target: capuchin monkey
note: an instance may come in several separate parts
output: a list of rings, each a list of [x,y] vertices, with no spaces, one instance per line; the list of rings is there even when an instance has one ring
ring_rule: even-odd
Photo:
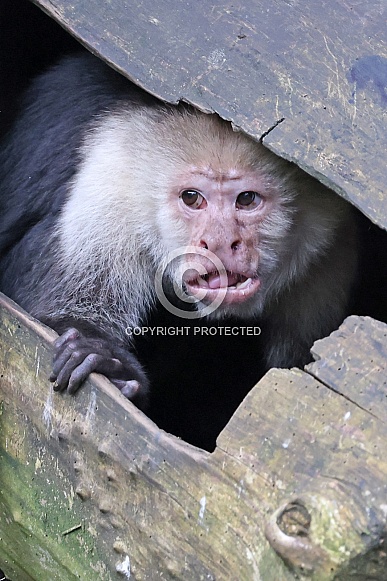
[[[358,256],[356,222],[350,205],[293,164],[283,160],[215,115],[203,114],[188,105],[168,106],[141,91],[90,54],[67,57],[34,81],[25,97],[19,118],[2,145],[0,156],[0,289],[34,316],[59,332],[51,378],[55,390],[73,393],[93,370],[107,376],[126,397],[145,408],[149,380],[133,352],[128,331],[144,323],[158,296],[166,308],[180,308],[187,318],[206,316],[210,322],[232,319],[265,321],[263,368],[301,366],[309,362],[312,342],[334,331],[346,315],[351,291],[356,277]]]

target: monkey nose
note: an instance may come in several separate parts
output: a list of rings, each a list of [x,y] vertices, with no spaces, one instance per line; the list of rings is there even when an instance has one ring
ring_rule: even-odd
[[[216,254],[220,251],[224,251],[228,252],[230,250],[233,252],[237,251],[241,245],[241,241],[238,239],[233,240],[231,243],[226,243],[222,240],[217,240],[209,238],[201,239],[199,243],[199,247],[203,248],[212,252]]]

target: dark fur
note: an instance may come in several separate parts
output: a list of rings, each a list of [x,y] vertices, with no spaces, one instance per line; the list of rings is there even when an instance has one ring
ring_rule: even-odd
[[[3,292],[13,297],[28,310],[34,297],[24,293],[19,274],[30,272],[30,276],[35,276],[31,256],[38,255],[51,256],[45,249],[45,243],[65,200],[68,186],[79,164],[78,151],[85,131],[92,117],[113,108],[119,101],[132,98],[134,102],[152,99],[88,53],[70,57],[34,80],[22,104],[23,114],[19,118],[13,130],[3,144],[0,153],[0,195],[1,215],[0,230],[1,288]],[[42,262],[37,262],[39,273],[43,266]]]
[[[79,162],[78,152],[85,132],[92,118],[115,107],[122,100],[142,103],[154,101],[151,97],[144,93],[97,59],[86,53],[64,58],[59,64],[34,80],[21,105],[22,113],[2,145],[0,155],[0,289],[29,312],[35,313],[37,297],[30,288],[41,287],[42,279],[49,282],[54,260],[50,235],[55,230],[56,222],[67,194],[68,185],[75,173]],[[109,342],[111,356],[125,361],[125,369],[131,368],[131,377],[142,384],[144,392],[136,403],[144,406],[148,381],[137,359],[118,341]],[[39,319],[61,333],[75,324],[75,320],[68,316],[48,317],[39,312]],[[76,327],[85,337],[106,339],[106,330],[101,331],[87,321],[76,320]],[[44,296],[44,288],[37,294]]]

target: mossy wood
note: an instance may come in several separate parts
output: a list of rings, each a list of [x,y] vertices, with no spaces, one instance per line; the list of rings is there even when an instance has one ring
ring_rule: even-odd
[[[95,374],[74,397],[54,393],[47,379],[50,371],[52,337],[56,335],[4,297],[0,304],[0,442],[0,565],[13,581],[49,581],[134,579],[138,580],[284,581],[298,579],[332,580],[387,579],[387,562],[384,548],[387,514],[387,425],[386,348],[387,326],[368,318],[351,317],[329,338],[316,343],[313,351],[319,360],[305,370],[272,370],[253,389],[219,437],[216,450],[211,454],[197,449],[161,431],[117,391],[106,379]]]
[[[279,155],[293,161],[350,200],[375,222],[387,228],[385,157],[381,152],[387,151],[387,65],[386,30],[387,4],[379,0],[312,2],[308,0],[246,0],[234,3],[221,0],[178,1],[174,0],[130,2],[99,2],[88,0],[33,0],[92,51],[150,92],[170,102],[183,99],[206,111],[215,111],[257,139],[263,138],[263,143]]]

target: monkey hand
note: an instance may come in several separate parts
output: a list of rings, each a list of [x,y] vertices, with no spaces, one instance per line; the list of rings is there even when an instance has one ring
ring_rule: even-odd
[[[53,382],[55,391],[66,391],[72,394],[77,390],[90,373],[97,372],[106,376],[121,392],[127,399],[132,400],[138,407],[143,408],[146,404],[148,388],[148,381],[142,368],[135,356],[125,349],[114,345],[112,340],[95,337],[87,337],[83,335],[75,328],[70,328],[57,339],[54,345],[55,352],[53,363],[53,369],[49,379]]]

